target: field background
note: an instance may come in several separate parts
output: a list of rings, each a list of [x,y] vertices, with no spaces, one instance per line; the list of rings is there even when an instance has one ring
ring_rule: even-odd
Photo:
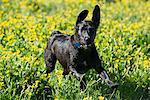
[[[150,100],[150,0],[144,0],[101,0],[0,0],[0,99],[3,100],[45,100],[49,99],[62,100],[132,100]],[[93,70],[88,71],[85,75],[88,84],[86,90],[80,93],[79,83],[74,76],[70,74],[64,78],[62,75],[62,70],[61,65],[57,62],[56,69],[46,77],[45,70],[44,55],[44,50],[52,30],[54,29],[69,34],[74,34],[74,27],[77,16],[83,9],[88,9],[90,12],[87,19],[91,20],[93,7],[97,4],[99,4],[101,8],[101,22],[96,37],[95,42],[99,55],[103,60],[103,65],[109,74],[112,80],[118,82],[120,85],[117,90],[112,90],[101,81],[97,76],[96,72]]]

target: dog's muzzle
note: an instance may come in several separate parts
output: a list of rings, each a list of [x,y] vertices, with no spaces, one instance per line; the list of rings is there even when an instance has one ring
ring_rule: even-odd
[[[89,45],[85,44],[84,45],[82,44],[81,43],[80,48],[82,48],[87,49],[93,45],[91,44],[87,44]]]

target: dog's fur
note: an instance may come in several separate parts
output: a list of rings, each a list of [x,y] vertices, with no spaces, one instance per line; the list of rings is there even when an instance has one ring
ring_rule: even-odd
[[[109,78],[106,72],[102,66],[101,60],[100,60],[94,43],[94,39],[100,22],[100,9],[98,5],[96,5],[93,11],[93,14],[92,21],[88,21],[84,20],[88,14],[88,10],[83,10],[78,16],[75,27],[75,34],[71,36],[70,35],[66,35],[58,31],[53,31],[49,41],[45,50],[45,52],[44,56],[47,69],[47,73],[51,72],[54,70],[56,61],[57,59],[63,67],[64,68],[63,75],[67,75],[70,71],[74,73],[78,80],[80,80],[80,87],[81,89],[85,89],[86,84],[85,79],[83,74],[87,72],[89,69],[94,68],[102,79],[111,87],[116,87],[117,85],[118,84],[114,84]]]

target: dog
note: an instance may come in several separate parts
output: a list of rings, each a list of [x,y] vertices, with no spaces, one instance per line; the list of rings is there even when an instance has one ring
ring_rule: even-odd
[[[113,82],[110,80],[108,75],[102,65],[101,59],[99,58],[98,53],[95,46],[94,41],[96,34],[96,32],[100,23],[100,8],[97,4],[93,10],[93,14],[91,22],[84,19],[87,17],[89,11],[88,10],[84,10],[78,15],[77,20],[75,26],[75,34],[71,35],[67,35],[62,33],[59,31],[53,31],[49,40],[46,48],[44,53],[44,57],[46,65],[46,73],[49,73],[53,71],[55,67],[56,62],[58,59],[59,63],[63,66],[63,75],[68,75],[70,71],[71,72],[72,72],[80,82],[80,86],[81,90],[84,90],[86,87],[86,83],[84,75],[88,70],[93,68],[94,69],[96,70],[100,78],[102,78],[102,80],[104,80],[109,87],[115,88],[119,85],[118,84]]]

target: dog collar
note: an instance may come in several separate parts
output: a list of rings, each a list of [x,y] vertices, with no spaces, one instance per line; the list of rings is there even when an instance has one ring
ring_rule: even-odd
[[[74,46],[78,48],[80,48],[81,44],[79,43],[75,43]]]

